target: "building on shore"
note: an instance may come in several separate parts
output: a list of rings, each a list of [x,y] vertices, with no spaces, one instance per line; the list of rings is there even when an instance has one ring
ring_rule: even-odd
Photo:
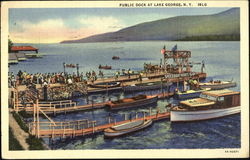
[[[26,58],[37,58],[42,57],[42,55],[38,53],[38,49],[31,46],[12,46],[11,48],[11,52],[16,53],[24,53]],[[34,53],[31,52],[36,52]]]

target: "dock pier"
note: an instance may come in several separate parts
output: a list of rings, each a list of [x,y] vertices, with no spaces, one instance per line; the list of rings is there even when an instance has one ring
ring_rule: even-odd
[[[134,118],[136,119],[127,120],[126,118],[122,121],[117,122],[114,118],[112,122],[111,123],[111,119],[108,120],[110,121],[106,124],[96,126],[97,122],[95,121],[90,121],[86,119],[74,121],[60,122],[39,122],[39,124],[36,122],[29,123],[29,133],[38,137],[47,138],[51,138],[53,139],[57,137],[62,138],[71,137],[73,138],[79,136],[89,135],[100,132],[104,131],[105,129],[115,125],[117,125],[137,120],[150,120],[157,121],[170,118],[170,112],[165,111],[161,113],[159,112],[153,115],[150,114],[147,116],[139,117]]]

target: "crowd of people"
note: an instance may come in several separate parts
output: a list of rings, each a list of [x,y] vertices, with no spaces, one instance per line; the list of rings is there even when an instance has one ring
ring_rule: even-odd
[[[53,84],[57,83],[70,84],[77,82],[84,82],[89,81],[93,82],[97,80],[99,78],[98,77],[103,79],[104,75],[103,71],[100,70],[98,74],[94,71],[90,71],[85,74],[82,71],[78,76],[74,71],[71,75],[71,73],[58,72],[50,73],[38,73],[32,74],[25,71],[23,71],[19,70],[17,74],[15,76],[13,72],[9,72],[8,78],[9,86],[10,87],[14,87],[17,85],[25,85],[36,84],[40,84],[42,85],[46,83],[46,85]],[[134,74],[133,73],[130,69],[126,72],[127,71],[123,70],[123,75],[127,75],[130,79],[130,75]],[[121,76],[121,72],[120,71],[116,71],[114,75],[114,77],[116,80]],[[142,75],[140,73],[140,80]]]
[[[45,83],[49,84],[62,83],[66,84],[69,83],[79,82],[83,82],[87,80],[93,79],[94,81],[97,80],[97,77],[94,71],[90,72],[87,72],[85,77],[83,72],[79,74],[79,76],[78,77],[76,73],[71,74],[69,73],[60,72],[56,73],[39,73],[31,74],[24,71],[19,70],[19,72],[15,76],[13,72],[9,72],[8,79],[9,83],[9,87],[13,86],[14,87],[17,85],[22,85],[37,84],[41,84],[41,85]]]

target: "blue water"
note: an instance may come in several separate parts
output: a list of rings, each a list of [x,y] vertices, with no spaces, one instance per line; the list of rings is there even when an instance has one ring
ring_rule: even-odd
[[[192,51],[192,55],[191,62],[198,62],[205,61],[205,71],[208,75],[207,80],[213,79],[216,80],[229,80],[233,79],[237,82],[237,86],[231,89],[236,91],[240,91],[240,42],[170,42],[163,41],[159,42],[127,42],[105,43],[62,44],[29,44],[35,47],[39,48],[39,52],[46,55],[40,59],[30,59],[15,65],[10,65],[9,71],[16,73],[20,70],[24,70],[30,73],[44,72],[63,72],[63,62],[70,63],[78,63],[80,66],[80,72],[90,71],[94,70],[98,72],[98,68],[99,64],[106,65],[112,65],[113,69],[104,71],[105,74],[111,76],[117,70],[125,69],[138,70],[143,69],[143,63],[159,64],[162,57],[160,51],[165,44],[167,49],[171,49],[176,43],[178,46],[178,50],[188,50]],[[240,128],[240,115],[234,115],[217,119],[199,122],[172,124],[167,120],[156,122],[150,127],[138,132],[114,139],[105,139],[101,133],[91,136],[80,137],[72,139],[60,140],[50,146],[54,149],[148,149],[190,148],[240,148],[240,141],[241,137]],[[106,109],[102,109],[93,111],[81,112],[58,115],[52,118],[56,121],[62,120],[62,121],[83,119],[96,120],[98,125],[106,123],[108,115],[119,121],[124,119],[124,114],[128,115],[135,116],[135,112],[139,112],[139,116],[142,116],[142,111],[147,111],[151,106],[154,112],[158,108],[162,111],[167,103],[178,103],[173,98],[158,101],[157,104],[140,108],[110,112]],[[113,100],[134,95],[136,93],[130,94],[113,93],[108,95]],[[102,97],[106,94],[92,95],[89,98],[99,102],[103,100]],[[85,104],[87,100],[83,97],[75,100],[77,100],[78,104]],[[200,71],[201,65],[194,65],[192,71]],[[121,59],[117,61],[112,60],[112,56],[119,56]],[[77,69],[67,69],[67,72],[74,73]],[[145,92],[148,94],[153,94],[159,91]],[[44,140],[49,143],[48,139]],[[44,121],[47,119],[40,119]]]

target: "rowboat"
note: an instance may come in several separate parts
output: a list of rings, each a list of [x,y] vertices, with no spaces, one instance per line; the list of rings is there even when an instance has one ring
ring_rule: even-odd
[[[119,60],[121,58],[117,56],[113,56],[112,59],[113,60]]]
[[[99,69],[112,69],[112,67],[107,65],[105,66],[99,65]]]
[[[176,92],[174,96],[176,99],[186,99],[195,98],[199,97],[202,92],[207,91],[212,89],[208,88],[205,88],[203,89],[194,90],[180,91]]]
[[[211,88],[213,90],[219,89],[223,89],[227,88],[234,87],[236,86],[236,82],[230,81],[221,81],[217,80],[219,81],[212,81],[204,83],[200,83],[199,86],[201,88]]]
[[[152,82],[144,83],[134,84],[129,86],[125,86],[124,88],[124,92],[130,92],[141,91],[152,90],[164,88],[172,85],[172,82],[163,82],[163,83],[160,81],[156,82]]]
[[[126,108],[142,106],[154,103],[156,103],[158,99],[158,96],[151,96],[143,95],[139,95],[134,97],[121,99],[116,101],[111,101],[107,103],[109,104],[107,104],[110,108],[111,110],[122,109]]]
[[[104,130],[104,136],[107,137],[115,137],[127,134],[133,132],[138,131],[147,127],[151,125],[152,124],[152,120],[135,120],[137,121],[133,121],[125,123],[118,125],[113,126]]]
[[[218,118],[234,114],[240,113],[241,109],[240,102],[240,92],[233,91],[225,89],[226,90],[217,90],[202,92],[200,96],[200,98],[196,98],[194,99],[181,101],[179,105],[172,107],[170,111],[170,118],[171,122],[181,122],[194,121],[205,120],[209,119]]]
[[[89,84],[88,85],[93,88],[111,88],[120,87],[120,84],[122,83],[118,82],[111,82],[107,83],[103,83]]]

